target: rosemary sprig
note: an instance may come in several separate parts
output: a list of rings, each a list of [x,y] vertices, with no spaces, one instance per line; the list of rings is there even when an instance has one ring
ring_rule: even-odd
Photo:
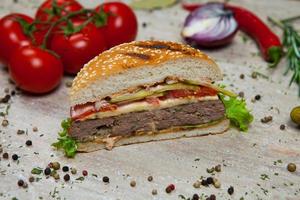
[[[295,16],[297,17],[293,17],[279,21],[274,19],[270,17],[267,19],[277,26],[283,30],[283,38],[282,43],[285,49],[288,62],[288,67],[285,73],[284,72],[285,75],[290,71],[294,72],[293,73],[292,77],[289,84],[290,86],[294,81],[299,87],[298,94],[300,97],[300,37],[299,32],[289,23],[294,20],[299,19],[299,16]]]

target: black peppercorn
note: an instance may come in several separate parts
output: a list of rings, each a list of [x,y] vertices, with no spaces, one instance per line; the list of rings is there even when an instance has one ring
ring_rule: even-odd
[[[105,176],[102,178],[102,181],[105,183],[109,183],[109,177]]]
[[[213,194],[211,195],[210,195],[209,199],[212,200],[216,200],[216,196]]]
[[[48,166],[46,169],[45,167],[44,174],[47,176],[51,174],[51,170]]]
[[[28,146],[32,146],[32,141],[31,140],[27,140],[25,144]]]
[[[227,191],[228,191],[228,194],[231,195],[234,193],[234,188],[231,186],[230,186]]]
[[[259,94],[255,96],[255,100],[260,100],[261,98],[261,94],[260,96]]]
[[[18,158],[19,158],[17,154],[14,154],[13,153],[12,158],[14,161],[18,160]]]
[[[24,181],[22,180],[18,180],[17,185],[18,183],[18,186],[22,187],[24,185]]]
[[[280,130],[285,130],[285,125],[283,124],[280,125]]]
[[[62,170],[64,171],[62,172],[68,172],[69,171],[69,167],[67,166],[63,166]]]
[[[199,200],[199,195],[198,194],[194,194],[192,198],[192,200]]]
[[[202,180],[201,183],[201,185],[206,186],[208,186],[207,180]]]
[[[208,177],[206,180],[207,184],[212,184],[213,182],[213,178],[212,177]]]
[[[70,179],[70,175],[69,174],[65,174],[64,176],[64,180],[67,181],[71,180]]]

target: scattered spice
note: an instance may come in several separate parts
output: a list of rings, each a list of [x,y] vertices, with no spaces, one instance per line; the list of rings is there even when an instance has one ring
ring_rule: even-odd
[[[25,181],[22,187],[24,188],[28,188],[28,185]]]
[[[150,182],[154,181],[153,180],[153,176],[148,176],[147,180]]]
[[[196,188],[200,188],[201,184],[201,182],[197,180],[198,181],[194,182],[193,187]]]
[[[64,172],[68,172],[69,171],[69,167],[67,166],[63,166],[62,171]]]
[[[27,140],[25,144],[28,146],[32,146],[32,141],[31,140]]]
[[[72,81],[66,81],[65,86],[69,88],[72,87]]]
[[[257,100],[257,101],[261,99],[261,94],[260,96],[259,94],[255,96],[255,100]]]
[[[258,74],[257,72],[252,72],[251,77],[254,79],[256,79]]]
[[[82,173],[83,176],[87,176],[88,174],[87,170],[83,170]]]
[[[145,22],[143,22],[142,25],[143,28],[146,28],[147,27],[147,23]]]
[[[23,130],[19,130],[21,129],[17,130],[17,134],[20,135],[26,134],[25,133],[25,131]]]
[[[51,174],[51,170],[48,166],[46,169],[45,167],[44,174],[47,176]]]
[[[157,190],[155,189],[152,190],[152,195],[157,195]]]
[[[7,127],[9,125],[9,121],[5,119],[2,121],[2,126],[5,127]]]
[[[36,174],[37,175],[41,174],[43,170],[40,168],[33,168],[31,171],[32,174]]]
[[[18,186],[22,187],[24,184],[24,182],[21,178],[20,181],[19,179],[17,183],[18,185]]]
[[[135,187],[136,185],[136,181],[132,180],[130,183],[130,185],[131,187]]]
[[[215,166],[215,171],[217,172],[221,172],[221,165],[219,164]]]
[[[213,184],[213,178],[212,177],[208,177],[206,180],[207,184]]]
[[[244,91],[243,93],[242,91],[238,93],[238,96],[242,98],[244,98],[245,94],[244,96]]]
[[[194,194],[192,198],[192,200],[199,200],[199,198],[200,198],[198,194]]]
[[[17,154],[14,154],[13,153],[12,158],[14,161],[18,160],[18,158],[19,158]]]
[[[212,168],[208,168],[206,169],[207,173],[212,173],[216,170],[215,169],[213,166]]]
[[[245,75],[244,74],[240,74],[240,79],[244,79],[245,77]]]
[[[289,163],[287,166],[288,171],[291,172],[295,172],[296,170],[296,164],[294,163]]]
[[[215,188],[220,188],[221,186],[221,184],[219,180],[215,178],[213,178],[213,184]]]
[[[280,130],[285,130],[286,126],[283,124],[280,125]]]
[[[30,176],[28,180],[30,183],[34,182],[35,178],[32,176]]]
[[[33,127],[32,131],[33,129],[33,132],[37,132],[38,130],[38,128],[37,127]]]
[[[8,159],[9,158],[9,154],[6,152],[5,153],[4,152],[2,156],[4,159]]]
[[[201,182],[201,186],[202,185],[207,187],[208,185],[207,180],[203,179]]]
[[[105,183],[109,183],[109,177],[105,176],[102,178],[102,181]]]
[[[70,180],[70,175],[69,174],[65,174],[64,177],[64,179],[66,182]]]
[[[71,167],[73,168],[71,168],[71,173],[74,174],[78,173],[77,172],[76,168]]]
[[[216,196],[213,194],[211,194],[209,198],[209,200],[216,200]]]
[[[52,164],[52,168],[55,170],[59,170],[60,168],[60,163],[58,162],[53,162]]]
[[[267,123],[272,121],[273,119],[273,117],[271,116],[265,116],[265,117],[261,119],[262,124],[263,123]]]
[[[230,186],[227,191],[229,195],[232,195],[234,193],[234,189],[233,186]]]
[[[171,184],[167,186],[165,190],[167,192],[165,193],[170,193],[175,190],[175,185],[173,184]]]
[[[53,176],[54,179],[56,180],[60,179],[60,175],[57,173],[56,172]]]
[[[84,177],[80,177],[75,180],[83,181],[84,179]]]
[[[4,91],[5,93],[9,93],[9,88],[5,88]]]

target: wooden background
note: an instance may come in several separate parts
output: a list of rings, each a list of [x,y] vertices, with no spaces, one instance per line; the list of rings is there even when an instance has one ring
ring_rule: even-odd
[[[283,76],[286,65],[284,59],[276,69],[268,69],[267,64],[257,55],[258,51],[252,40],[243,41],[243,34],[239,33],[230,46],[217,50],[205,51],[217,61],[225,74],[224,83],[237,92],[243,91],[248,104],[256,118],[248,133],[241,133],[233,128],[221,135],[134,145],[116,148],[112,151],[102,151],[86,154],[78,154],[75,159],[66,159],[61,152],[53,150],[49,145],[55,140],[60,127],[60,121],[68,116],[68,90],[64,83],[73,77],[66,77],[57,91],[45,96],[16,95],[12,100],[11,108],[7,118],[10,124],[5,128],[0,125],[0,143],[8,154],[17,153],[20,157],[19,162],[0,159],[0,199],[11,199],[15,197],[20,200],[35,199],[82,199],[97,200],[101,199],[110,200],[179,199],[180,194],[190,198],[194,193],[210,195],[215,194],[218,199],[283,199],[296,200],[300,199],[300,131],[290,122],[289,113],[293,107],[300,104],[297,95],[297,85],[287,86],[291,75]],[[151,12],[137,11],[139,26],[138,40],[155,39],[181,41],[180,32],[182,24],[187,14],[178,4],[170,8]],[[71,183],[65,183],[61,180],[56,182],[51,178],[47,180],[43,175],[41,181],[30,184],[28,189],[22,189],[17,186],[17,180],[21,178],[26,179],[30,176],[30,172],[33,167],[45,167],[50,161],[58,161],[63,165],[69,165],[77,168],[79,172],[84,169],[89,170],[89,175],[83,182],[74,180],[81,175],[71,176]],[[264,20],[269,16],[282,18],[299,15],[300,2],[295,0],[239,0],[231,3],[243,6],[255,12]],[[15,3],[11,0],[1,0],[0,9],[0,16],[13,12],[21,12],[32,15],[42,0],[23,0]],[[222,172],[215,175],[222,183],[221,190],[213,187],[196,189],[191,185],[202,176],[207,177],[206,169],[222,163]],[[9,84],[7,71],[2,67],[0,71],[0,96],[4,95],[4,88],[14,89],[13,85]],[[286,167],[289,162],[295,162],[298,166],[298,171],[294,173],[287,172]],[[176,184],[176,190],[170,194],[166,194],[164,190],[169,183]],[[80,0],[83,5],[93,7],[101,1],[92,0],[86,1]],[[273,115],[273,121],[267,124],[260,123],[260,119],[268,115]],[[255,71],[265,74],[268,78],[259,77],[254,80],[250,75]],[[232,196],[228,196],[227,189],[231,185],[236,190]],[[255,102],[250,102],[256,94],[261,94],[262,100]],[[106,175],[110,177],[110,184],[104,184],[101,178]],[[28,134],[22,135],[16,135],[18,129],[28,130]],[[33,142],[33,147],[26,147],[24,142],[30,138]],[[129,184],[132,179],[137,182],[136,188],[131,188]],[[149,174],[154,177],[153,183],[146,180]],[[158,195],[151,196],[152,189],[158,189]],[[280,124],[284,124],[288,127],[283,131],[279,129]],[[270,179],[260,179],[265,173]],[[38,132],[31,131],[34,126],[38,127]],[[244,74],[246,79],[240,79],[240,74]],[[143,22],[147,23],[147,27],[142,27]],[[97,173],[98,177],[90,175]],[[280,30],[273,28],[280,34]],[[54,194],[54,190],[59,191]]]

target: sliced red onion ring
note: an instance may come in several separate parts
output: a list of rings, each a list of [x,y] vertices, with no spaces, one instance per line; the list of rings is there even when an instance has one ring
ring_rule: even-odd
[[[224,4],[220,3],[209,3],[200,7],[194,11],[189,14],[185,21],[183,30],[182,31],[182,35],[187,42],[191,44],[206,47],[213,47],[225,45],[231,42],[234,36],[238,29],[238,25],[231,11],[224,8]]]

